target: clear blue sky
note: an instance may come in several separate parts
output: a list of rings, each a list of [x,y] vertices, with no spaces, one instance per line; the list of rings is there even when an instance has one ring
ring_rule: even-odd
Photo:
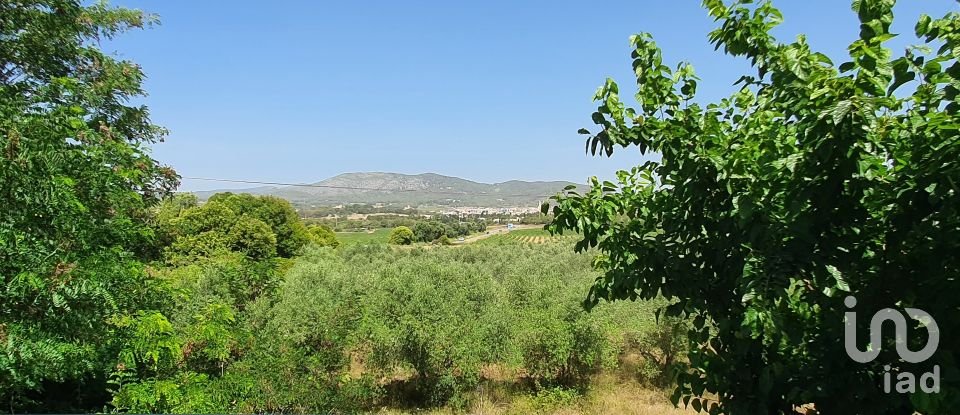
[[[142,65],[148,76],[145,85],[154,120],[172,131],[167,141],[154,147],[154,156],[186,176],[310,183],[342,172],[381,171],[408,173],[434,172],[487,182],[515,179],[584,181],[587,176],[611,177],[614,171],[637,164],[643,158],[633,149],[609,159],[586,157],[578,127],[591,127],[592,94],[607,76],[614,77],[625,91],[632,87],[628,36],[639,31],[651,32],[663,49],[668,62],[691,61],[701,77],[700,101],[713,100],[733,92],[731,85],[748,68],[744,62],[714,51],[705,38],[715,25],[696,0],[576,2],[540,1],[381,1],[151,1],[116,0],[112,3],[160,14],[162,25],[149,30],[129,33],[103,46]],[[842,63],[846,45],[857,36],[857,22],[847,0],[783,1],[777,2],[786,20],[776,33],[785,41],[805,32],[811,45]],[[893,45],[913,44],[912,27],[921,11],[937,16],[959,7],[951,0],[911,0],[897,5],[895,31],[904,34]],[[183,191],[235,187],[227,184],[184,180]]]

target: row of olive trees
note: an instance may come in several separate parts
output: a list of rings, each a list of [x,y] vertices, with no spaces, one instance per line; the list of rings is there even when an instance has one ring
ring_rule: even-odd
[[[395,250],[386,245],[353,246],[338,250],[311,248],[292,265],[275,292],[238,307],[219,305],[219,267],[179,267],[170,278],[191,283],[192,298],[179,300],[185,310],[168,323],[154,314],[120,322],[136,335],[128,353],[148,376],[114,379],[121,387],[114,401],[120,409],[135,412],[311,412],[364,410],[387,405],[412,406],[435,405],[464,406],[490,370],[521,387],[587,387],[593,374],[618,364],[618,357],[637,340],[656,334],[651,304],[619,304],[600,307],[589,314],[580,307],[582,293],[595,277],[588,258],[571,253],[565,245],[469,246],[457,249]]]

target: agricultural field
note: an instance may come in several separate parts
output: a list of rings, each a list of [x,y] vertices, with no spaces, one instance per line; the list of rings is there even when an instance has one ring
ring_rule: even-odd
[[[391,229],[387,228],[382,228],[367,232],[336,232],[336,236],[339,241],[345,245],[356,244],[383,244],[387,243]]]
[[[138,314],[116,324],[134,346],[119,352],[123,359],[112,380],[122,384],[109,403],[119,410],[140,413],[302,413],[383,411],[396,414],[422,409],[437,413],[465,412],[494,414],[571,412],[596,413],[629,405],[644,413],[667,413],[673,409],[664,386],[682,358],[686,323],[680,320],[655,320],[655,311],[666,304],[664,300],[604,303],[587,312],[581,302],[599,274],[591,265],[592,255],[573,253],[571,238],[551,237],[541,229],[519,229],[481,242],[455,245],[420,243],[402,247],[386,243],[387,229],[331,241],[325,227],[303,225],[286,202],[276,198],[223,194],[200,206],[189,196],[167,202],[155,213],[169,246],[164,249],[164,261],[151,264],[162,290],[154,293],[164,313]],[[242,216],[235,212],[258,212],[261,216]]]
[[[509,231],[503,230],[491,236],[477,241],[477,243],[486,244],[539,244],[563,242],[571,242],[576,241],[577,235],[572,233],[568,233],[564,235],[551,235],[549,232],[538,227],[530,229],[517,229]]]
[[[266,365],[255,357],[233,363],[224,376],[210,386],[218,395],[235,396],[230,390],[236,383],[266,384],[267,396],[220,403],[230,412],[315,412],[338,408],[365,410],[377,407],[396,414],[422,407],[434,412],[509,413],[595,412],[616,402],[608,396],[643,390],[646,401],[626,400],[637,404],[638,413],[670,413],[669,395],[656,387],[669,370],[650,356],[677,355],[680,325],[658,325],[653,315],[660,302],[624,302],[603,304],[588,313],[579,306],[584,294],[597,275],[590,265],[590,256],[574,254],[562,240],[536,244],[522,242],[521,237],[543,237],[532,232],[495,244],[470,244],[459,247],[415,247],[403,250],[389,245],[348,245],[336,250],[309,247],[290,269],[270,301],[252,306],[258,312],[250,318],[263,324],[246,356],[273,356],[290,376],[278,378],[249,369]],[[309,382],[318,371],[335,382]],[[303,373],[293,370],[303,361],[311,362]]]

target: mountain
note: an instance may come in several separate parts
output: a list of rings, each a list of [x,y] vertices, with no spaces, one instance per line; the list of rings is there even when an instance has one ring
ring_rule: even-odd
[[[430,173],[412,175],[380,172],[362,172],[341,174],[307,186],[264,186],[246,189],[222,190],[194,192],[202,201],[216,193],[227,191],[238,193],[279,196],[297,204],[332,205],[347,203],[387,203],[417,206],[432,205],[453,206],[500,207],[533,206],[559,192],[565,187],[574,183],[562,181],[523,181],[515,180],[492,184],[476,182],[460,178]],[[584,186],[578,185],[583,190]]]

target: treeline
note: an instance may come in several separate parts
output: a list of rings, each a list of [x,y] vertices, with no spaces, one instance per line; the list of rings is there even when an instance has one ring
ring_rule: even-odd
[[[538,213],[511,215],[502,214],[466,215],[461,216],[436,214],[430,215],[411,215],[381,214],[368,216],[362,219],[332,218],[316,218],[304,217],[305,223],[321,225],[337,232],[355,232],[376,229],[392,228],[403,226],[413,229],[419,222],[441,222],[447,225],[456,224],[461,222],[474,223],[482,222],[487,225],[502,223],[541,224],[549,223],[552,216]],[[482,230],[472,230],[477,233]]]
[[[432,242],[441,240],[441,238],[447,238],[451,239],[466,236],[472,233],[486,231],[486,222],[482,219],[478,219],[463,221],[459,221],[454,218],[447,216],[442,216],[438,218],[424,221],[418,221],[412,229],[415,241],[420,242]]]
[[[402,226],[413,227],[419,220],[426,220],[422,217],[392,214],[384,214],[382,215],[372,215],[362,219],[332,218],[315,218],[305,217],[305,223],[315,224],[327,227],[337,232],[358,232],[373,229],[392,228]]]
[[[304,218],[324,218],[330,216],[345,216],[353,214],[377,215],[412,216],[419,216],[422,212],[415,208],[390,204],[388,205],[379,205],[360,203],[352,203],[338,206],[321,206],[296,204],[295,206]]]

